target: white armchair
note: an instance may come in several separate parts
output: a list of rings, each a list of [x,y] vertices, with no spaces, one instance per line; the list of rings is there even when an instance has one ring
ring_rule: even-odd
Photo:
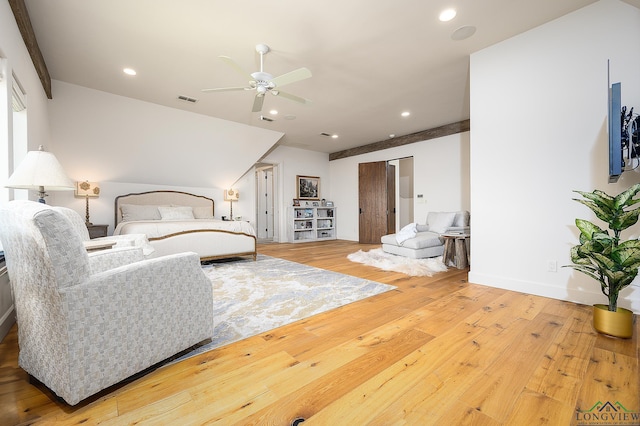
[[[197,253],[185,253],[143,260],[140,248],[107,250],[88,255],[79,236],[68,219],[58,211],[42,204],[29,201],[13,201],[0,208],[0,238],[4,248],[9,276],[15,300],[18,328],[19,350],[19,365],[57,395],[72,405],[155,364],[210,337],[213,329],[213,300],[211,284],[202,271]]]
[[[444,239],[441,234],[454,232],[464,234],[470,233],[470,215],[468,211],[458,211],[456,212],[428,212],[426,224],[418,224],[414,223],[404,228],[396,234],[390,234],[381,237],[382,249],[384,252],[412,258],[424,258],[441,256],[444,251]]]
[[[151,257],[155,250],[149,242],[145,234],[129,234],[127,235],[118,235],[96,238],[91,240],[93,243],[106,242],[114,243],[114,247],[118,248],[125,247],[137,247],[141,248],[145,257]],[[73,227],[79,235],[82,241],[89,241],[90,239],[89,233],[84,220],[76,211],[65,207],[55,206],[51,209],[53,209],[61,213],[69,219]]]

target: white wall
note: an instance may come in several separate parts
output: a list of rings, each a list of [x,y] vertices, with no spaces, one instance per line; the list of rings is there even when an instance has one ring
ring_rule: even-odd
[[[90,89],[53,80],[53,99],[48,102],[52,138],[55,142],[55,154],[70,178],[75,181],[87,180],[100,182],[102,192],[99,199],[90,201],[91,219],[93,223],[110,224],[109,233],[113,232],[114,200],[116,196],[128,193],[162,189],[180,190],[210,197],[216,201],[216,217],[229,214],[229,203],[223,200],[223,190],[232,186],[239,188],[238,181],[249,168],[282,137],[282,133],[201,115]],[[84,216],[84,200],[73,199],[73,193],[55,193],[50,203],[72,207]],[[254,217],[252,196],[246,196],[234,205],[234,215]]]
[[[572,200],[572,190],[590,191],[600,189],[613,195],[640,181],[640,174],[626,171],[617,184],[608,184],[607,99],[607,59],[611,59],[611,82],[622,81],[623,104],[640,109],[640,56],[637,51],[640,40],[640,10],[618,0],[602,0],[566,16],[471,55],[471,155],[472,263],[469,278],[471,282],[589,304],[606,302],[598,283],[570,269],[559,267],[570,263],[569,249],[579,241],[574,218],[595,219],[588,208]],[[621,292],[619,305],[640,312],[640,288],[634,287]],[[640,235],[640,224],[622,236]],[[549,272],[549,262],[558,262],[558,272]]]
[[[72,179],[79,180],[121,182],[198,187],[227,188],[243,175],[250,167],[282,137],[282,133],[219,119],[111,94],[58,81],[53,81],[54,97],[49,103],[52,136],[57,146],[56,155]]]
[[[327,199],[334,201],[337,211],[337,234],[339,239],[358,241],[359,232],[358,179],[358,163],[384,161],[413,156],[414,160],[414,195],[423,194],[423,199],[414,199],[414,222],[425,223],[428,211],[442,211],[469,210],[470,205],[469,182],[469,132],[462,133],[342,159],[330,161],[331,187]]]
[[[0,57],[6,58],[8,66],[4,80],[10,82],[12,72],[16,75],[26,92],[28,112],[27,134],[29,150],[37,150],[40,144],[44,145],[45,149],[53,151],[55,147],[50,140],[49,133],[49,123],[47,107],[47,98],[18,29],[12,12],[8,2],[0,2]],[[4,129],[1,138],[11,138],[11,127]],[[9,176],[0,176],[0,185],[4,186],[4,182]],[[10,89],[7,98],[1,100],[10,103]],[[8,118],[9,126],[12,119]]]
[[[278,224],[279,236],[273,238],[281,242],[287,242],[287,231],[289,224],[289,209],[292,205],[293,199],[297,197],[296,176],[299,175],[320,177],[320,198],[329,199],[332,178],[329,169],[328,154],[284,146],[280,146],[262,160],[262,163],[278,164],[279,177],[278,200],[276,200],[278,215]]]

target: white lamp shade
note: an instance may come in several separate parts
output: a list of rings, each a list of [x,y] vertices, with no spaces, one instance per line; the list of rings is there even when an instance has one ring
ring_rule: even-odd
[[[80,198],[89,197],[99,197],[100,191],[99,182],[93,182],[85,181],[83,182],[76,182],[75,195],[77,197],[82,197]]]
[[[74,190],[74,182],[68,178],[62,167],[56,158],[52,153],[41,150],[37,151],[29,151],[26,156],[8,180],[5,186],[9,188],[22,189],[38,189],[43,186],[46,190]]]
[[[239,194],[238,190],[234,189],[224,190],[224,200],[227,201],[237,201],[239,198]]]

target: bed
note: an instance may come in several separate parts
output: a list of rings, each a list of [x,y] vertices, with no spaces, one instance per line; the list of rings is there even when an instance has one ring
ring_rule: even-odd
[[[155,250],[153,257],[188,251],[197,252],[202,261],[242,256],[252,256],[255,261],[257,255],[255,230],[248,221],[224,221],[214,218],[214,200],[206,197],[178,191],[151,191],[140,193],[134,193],[118,196],[115,200],[115,226],[114,235],[137,234],[146,234],[149,241]]]

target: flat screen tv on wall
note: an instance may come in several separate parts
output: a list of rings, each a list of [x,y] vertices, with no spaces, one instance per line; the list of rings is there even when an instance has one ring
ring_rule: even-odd
[[[609,93],[608,123],[609,125],[609,183],[613,183],[617,182],[624,169],[625,165],[623,158],[622,131],[621,102],[621,83],[615,83],[610,86]]]

